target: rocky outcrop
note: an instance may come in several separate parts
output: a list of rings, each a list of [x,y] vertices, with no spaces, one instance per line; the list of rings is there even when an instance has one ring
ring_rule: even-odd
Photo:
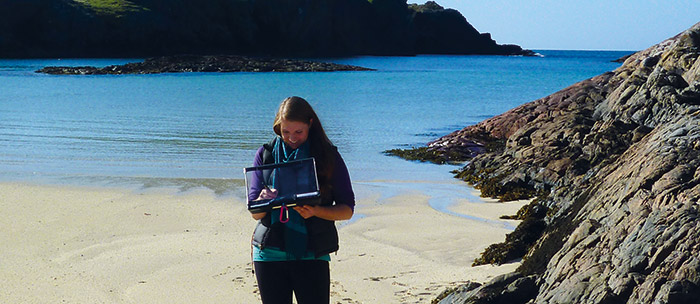
[[[415,34],[415,52],[421,54],[474,54],[517,55],[536,55],[531,51],[522,49],[516,45],[497,45],[489,33],[480,33],[455,9],[445,9],[434,1],[429,1],[422,5],[413,4],[408,7],[413,11],[410,16]]]
[[[502,275],[496,277],[486,284],[482,284],[471,282],[461,285],[446,293],[439,296],[436,303],[461,303],[460,299],[469,299],[469,304],[482,304],[497,303],[512,304],[523,303],[522,300],[534,297],[537,293],[536,276],[524,276],[518,273],[510,273]]]
[[[309,57],[363,55],[411,55],[425,53],[527,55],[533,53],[513,45],[499,45],[487,35],[477,32],[458,11],[441,7],[433,2],[423,5],[407,5],[405,0],[299,0],[277,1],[233,0],[128,0],[108,1],[86,0],[45,0],[41,1],[5,0],[0,11],[0,57],[148,57],[183,54],[228,54],[285,57]]]
[[[142,62],[130,63],[122,65],[113,65],[101,68],[89,66],[76,67],[56,66],[45,67],[35,72],[56,75],[79,75],[132,74],[176,73],[187,72],[317,72],[340,71],[368,71],[372,69],[355,66],[300,60],[269,58],[256,58],[240,56],[206,56],[180,55],[149,58]]]
[[[508,298],[508,303],[700,303],[700,103],[700,22],[688,30],[666,41],[631,56],[618,69],[576,84],[552,95],[521,106],[503,114],[436,140],[433,145],[448,147],[450,142],[489,138],[505,142],[501,149],[479,155],[462,169],[461,176],[470,179],[480,188],[489,184],[518,186],[528,188],[540,194],[536,206],[546,210],[540,237],[530,244],[515,275],[511,279],[486,284],[475,291],[463,290],[444,299],[439,303],[506,303],[500,300],[507,294],[521,294],[517,299]],[[525,284],[521,293],[513,278],[535,282],[536,287]]]

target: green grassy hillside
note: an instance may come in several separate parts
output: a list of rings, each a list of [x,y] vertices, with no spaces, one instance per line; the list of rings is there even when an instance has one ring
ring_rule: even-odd
[[[73,0],[74,2],[79,4],[94,11],[95,13],[103,15],[108,15],[121,16],[130,12],[145,11],[149,10],[147,8],[140,6],[130,1],[124,0]]]

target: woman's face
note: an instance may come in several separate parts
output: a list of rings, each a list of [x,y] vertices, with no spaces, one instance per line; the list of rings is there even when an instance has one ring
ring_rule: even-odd
[[[308,139],[310,124],[304,123],[304,122],[285,120],[281,120],[280,125],[281,136],[284,142],[289,146],[294,149],[298,148],[302,144]]]

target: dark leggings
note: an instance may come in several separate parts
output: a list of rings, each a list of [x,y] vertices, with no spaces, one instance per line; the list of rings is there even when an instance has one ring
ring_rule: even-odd
[[[330,280],[329,265],[327,261],[317,260],[303,260],[299,261],[269,262],[254,262],[255,272],[261,297],[264,304],[292,304],[292,293],[294,293],[298,304],[328,304],[330,301]]]

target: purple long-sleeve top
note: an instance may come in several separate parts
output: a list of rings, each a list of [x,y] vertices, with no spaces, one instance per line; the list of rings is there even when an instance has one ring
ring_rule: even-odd
[[[335,165],[331,180],[332,186],[332,197],[336,204],[343,204],[349,206],[354,212],[355,202],[355,197],[348,170],[345,163],[340,154],[336,150]],[[257,176],[253,176],[251,182],[250,191],[249,189],[248,197],[250,201],[257,199],[258,196],[261,191],[262,183],[259,181]],[[260,147],[257,151],[254,159],[253,166],[259,166],[263,165],[263,157],[264,147]]]

